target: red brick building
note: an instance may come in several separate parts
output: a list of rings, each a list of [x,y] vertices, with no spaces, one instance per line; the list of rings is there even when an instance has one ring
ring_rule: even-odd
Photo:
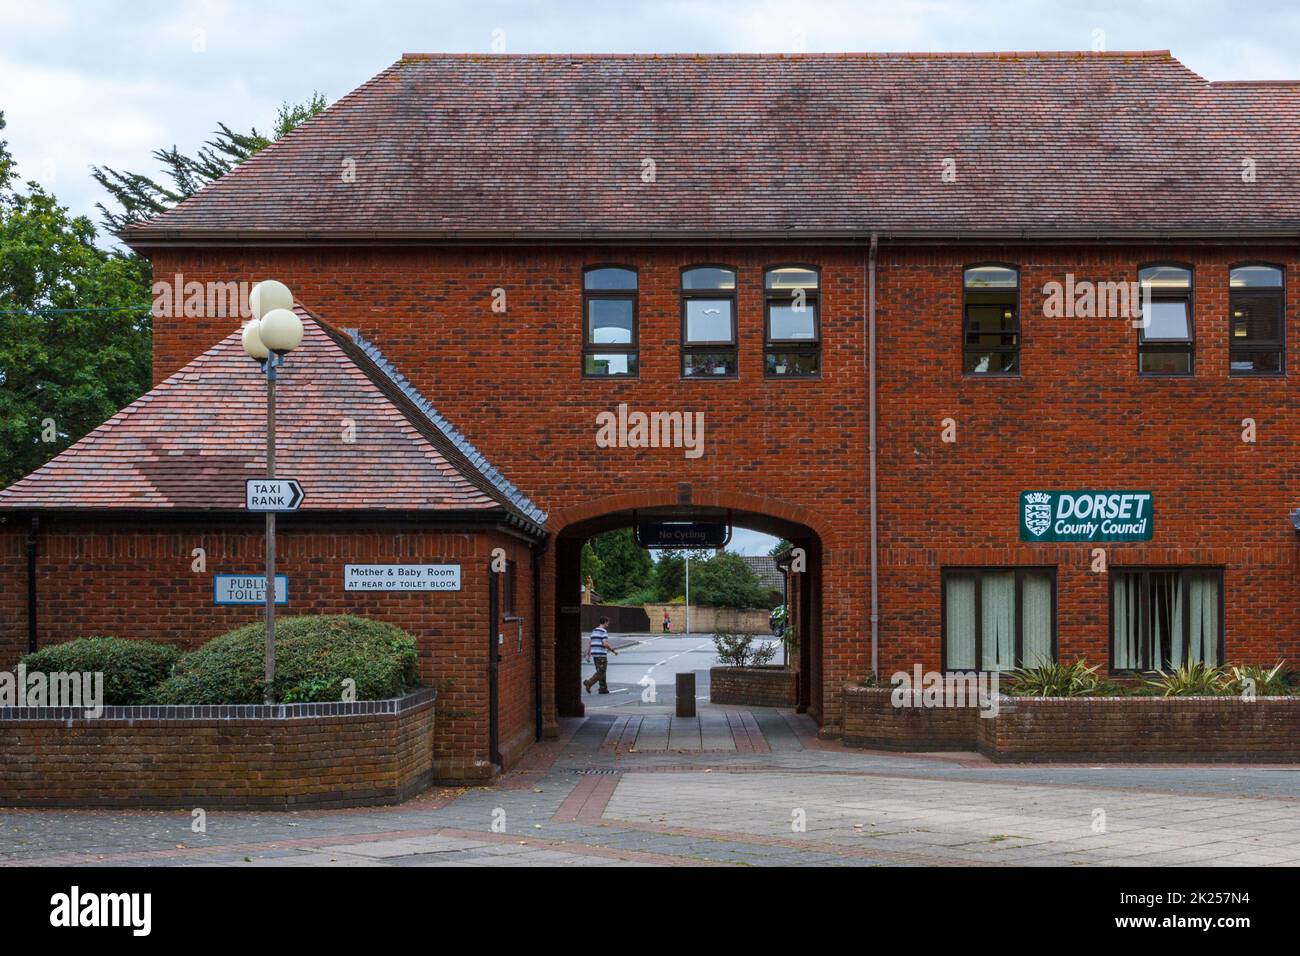
[[[839,688],[873,669],[1007,667],[1024,660],[1085,658],[1125,673],[1192,660],[1269,662],[1300,657],[1297,569],[1294,365],[1300,258],[1300,84],[1206,82],[1165,52],[794,56],[408,56],[178,208],[125,231],[123,239],[152,260],[164,302],[170,289],[277,278],[330,327],[354,329],[525,495],[547,535],[537,568],[537,690],[500,691],[500,711],[523,714],[540,702],[542,734],[554,733],[557,715],[579,713],[579,548],[589,535],[653,516],[716,517],[789,538],[808,558],[792,602],[800,606],[802,702],[829,735],[839,732]],[[154,377],[161,382],[238,329],[240,317],[199,306],[155,319]],[[703,448],[600,444],[600,415],[628,410],[703,416]],[[311,607],[352,606],[329,582],[349,549],[392,546],[344,535],[302,544],[301,559],[325,569]],[[6,639],[26,640],[20,578],[25,527],[4,536]],[[45,613],[41,641],[71,636],[91,620]],[[487,687],[487,651],[457,669],[468,695]],[[458,651],[429,636],[430,674]],[[486,754],[484,722],[469,718],[470,751]],[[86,526],[84,547],[106,548],[102,531]]]

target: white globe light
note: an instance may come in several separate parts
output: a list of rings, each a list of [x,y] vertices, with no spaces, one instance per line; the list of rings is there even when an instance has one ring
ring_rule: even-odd
[[[264,360],[268,357],[269,351],[260,336],[260,324],[256,319],[245,325],[241,333],[241,342],[246,353],[251,357],[259,361]]]
[[[256,284],[250,292],[249,299],[250,310],[254,319],[261,320],[271,311],[275,309],[293,309],[293,295],[286,285],[275,280],[266,280]]]
[[[284,308],[277,308],[268,312],[261,321],[258,334],[265,347],[279,354],[284,354],[294,349],[301,343],[303,336],[303,327],[301,321],[292,310]]]

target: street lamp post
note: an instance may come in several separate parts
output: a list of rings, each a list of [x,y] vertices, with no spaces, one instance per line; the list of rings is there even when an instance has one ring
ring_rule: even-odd
[[[250,303],[253,319],[244,327],[241,338],[245,352],[259,363],[266,379],[266,478],[275,478],[276,428],[275,387],[278,367],[284,363],[286,355],[300,344],[304,333],[301,322],[292,310],[293,298],[289,288],[273,279],[258,283],[250,292]],[[274,703],[273,683],[275,675],[275,611],[276,589],[275,566],[276,561],[275,512],[267,511],[265,518],[265,678],[264,701],[267,705]]]

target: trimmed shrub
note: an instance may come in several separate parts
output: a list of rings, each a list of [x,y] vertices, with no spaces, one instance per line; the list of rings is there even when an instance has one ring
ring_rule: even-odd
[[[180,654],[179,649],[171,645],[142,640],[124,639],[108,636],[98,636],[77,639],[38,650],[23,657],[21,662],[29,672],[55,673],[60,672],[102,672],[104,676],[104,704],[115,706],[139,705],[149,702],[152,690],[169,675]]]
[[[342,701],[345,678],[355,681],[356,700],[373,700],[400,696],[419,684],[415,640],[394,625],[350,616],[313,615],[276,620],[276,651],[275,700],[284,703]],[[171,676],[157,688],[153,701],[160,704],[260,704],[264,698],[265,627],[263,621],[237,628],[180,657]]]

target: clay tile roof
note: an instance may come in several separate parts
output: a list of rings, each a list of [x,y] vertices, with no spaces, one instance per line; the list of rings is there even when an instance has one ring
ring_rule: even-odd
[[[324,323],[298,305],[304,328],[304,341],[279,370],[277,389],[277,475],[299,479],[307,491],[302,512],[432,512],[444,517],[502,519],[539,534],[547,516],[512,485],[370,346]],[[257,365],[244,354],[238,329],[32,474],[0,492],[0,510],[165,510],[181,512],[244,511],[244,480],[265,475],[265,379]]]
[[[745,555],[741,557],[754,573],[762,586],[770,590],[781,591],[784,587],[785,576],[778,566],[774,557],[766,555]]]
[[[1164,51],[1093,53],[746,55],[408,55],[298,129],[170,211],[122,233],[136,248],[170,242],[294,237],[302,241],[469,240],[717,237],[918,236],[1035,236],[1293,234],[1300,230],[1300,83],[1209,83]],[[1256,182],[1243,183],[1242,162],[1256,163]],[[950,158],[955,182],[942,176]]]

